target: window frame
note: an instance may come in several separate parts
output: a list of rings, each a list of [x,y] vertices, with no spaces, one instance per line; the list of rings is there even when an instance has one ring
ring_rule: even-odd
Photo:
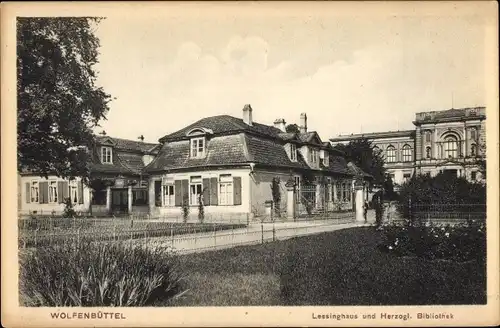
[[[190,139],[190,157],[193,158],[201,158],[205,157],[206,149],[206,139],[203,135],[202,137],[197,136],[199,137],[194,137]],[[202,144],[202,147],[200,147],[200,140]]]
[[[189,205],[192,206],[197,206],[199,205],[199,201],[200,195],[203,196],[203,187],[202,180],[201,176],[191,176],[189,180]],[[194,193],[194,194],[191,191],[193,186],[195,191],[196,192],[198,191],[198,187],[199,185],[199,193]],[[192,195],[197,195],[194,197]],[[192,181],[195,180],[195,182]],[[199,183],[198,181],[199,178]]]
[[[40,192],[39,181],[37,180],[31,180],[30,183],[30,202],[33,203],[39,203],[40,197]],[[34,200],[33,195],[33,191],[36,189],[36,200]],[[36,187],[35,186],[36,183]]]
[[[113,148],[109,146],[101,146],[101,163],[104,164],[113,164]],[[109,155],[109,161],[107,161],[108,157],[107,155]]]
[[[77,204],[79,199],[78,184],[77,182],[73,180],[74,181],[69,181],[68,186],[68,194],[70,198],[72,204]],[[76,198],[75,200],[73,200],[73,196],[72,193],[74,190]]]
[[[59,200],[58,187],[58,181],[56,180],[51,180],[49,181],[48,182],[48,203],[51,204],[57,204]],[[53,192],[51,194],[51,190],[52,188]],[[55,198],[54,196],[55,194]]]
[[[459,156],[459,143],[458,139],[454,136],[453,135],[449,135],[444,138],[444,152],[445,158],[458,158]]]
[[[386,155],[387,163],[393,163],[397,162],[396,149],[393,145],[389,145],[386,149]]]
[[[218,205],[225,206],[233,206],[234,204],[234,191],[233,176],[230,174],[221,174],[218,178]],[[229,186],[230,188],[230,193],[228,190]],[[224,186],[224,193],[222,190]]]
[[[166,184],[162,184],[162,206],[165,207],[171,207],[175,206],[175,184],[173,183],[164,183]],[[172,191],[171,195],[170,193],[170,187]],[[166,201],[168,198],[168,202]]]
[[[403,162],[411,162],[413,157],[413,153],[411,148],[412,147],[407,144],[405,144],[402,148],[402,156]]]
[[[431,136],[431,132],[429,131],[425,131],[425,135],[424,138],[426,139],[424,139],[426,143],[432,142],[431,141],[432,137]]]
[[[474,140],[475,142],[477,139],[477,129],[475,128],[470,128],[470,139]]]

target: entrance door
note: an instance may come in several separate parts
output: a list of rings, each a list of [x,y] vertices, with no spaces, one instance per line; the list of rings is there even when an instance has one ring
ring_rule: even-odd
[[[128,190],[126,189],[112,189],[112,200],[111,207],[113,211],[114,212],[123,213],[127,213],[128,211]]]

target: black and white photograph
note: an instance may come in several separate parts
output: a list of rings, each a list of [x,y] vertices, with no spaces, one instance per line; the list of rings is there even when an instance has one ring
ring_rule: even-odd
[[[498,202],[498,4],[490,1],[427,2],[213,2],[191,2],[69,3],[38,5],[9,2],[2,6],[2,96],[2,145],[2,259],[2,299],[10,302],[2,311],[2,323],[8,327],[33,326],[37,320],[52,326],[244,326],[395,326],[495,325],[499,323]]]

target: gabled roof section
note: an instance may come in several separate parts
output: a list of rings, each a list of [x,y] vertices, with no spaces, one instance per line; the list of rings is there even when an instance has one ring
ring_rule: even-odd
[[[350,172],[355,176],[361,176],[365,178],[373,178],[372,175],[369,174],[365,172],[353,162],[350,162],[346,164]]]
[[[115,149],[120,150],[134,152],[149,153],[153,152],[159,144],[147,143],[144,142],[112,137],[106,136],[96,136],[96,140],[98,145],[109,145],[114,147]]]
[[[311,132],[307,132],[298,134],[298,137],[301,142],[311,144],[322,146],[323,145],[323,141],[322,143],[321,139],[316,131],[309,131]]]
[[[245,124],[242,119],[227,115],[219,115],[210,117],[203,118],[192,124],[191,124],[184,128],[173,133],[160,138],[160,142],[172,141],[188,139],[186,135],[188,132],[194,129],[208,129],[212,131],[214,135],[235,134],[240,132],[244,132],[263,135],[268,137],[277,138],[282,131],[276,127],[253,122],[252,126]]]

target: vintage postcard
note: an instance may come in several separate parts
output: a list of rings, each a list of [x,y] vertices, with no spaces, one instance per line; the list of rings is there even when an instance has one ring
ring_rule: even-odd
[[[498,4],[491,1],[419,2],[206,2],[91,2],[3,3],[1,8],[2,136],[2,325],[7,327],[318,326],[470,326],[499,324],[498,95]]]

